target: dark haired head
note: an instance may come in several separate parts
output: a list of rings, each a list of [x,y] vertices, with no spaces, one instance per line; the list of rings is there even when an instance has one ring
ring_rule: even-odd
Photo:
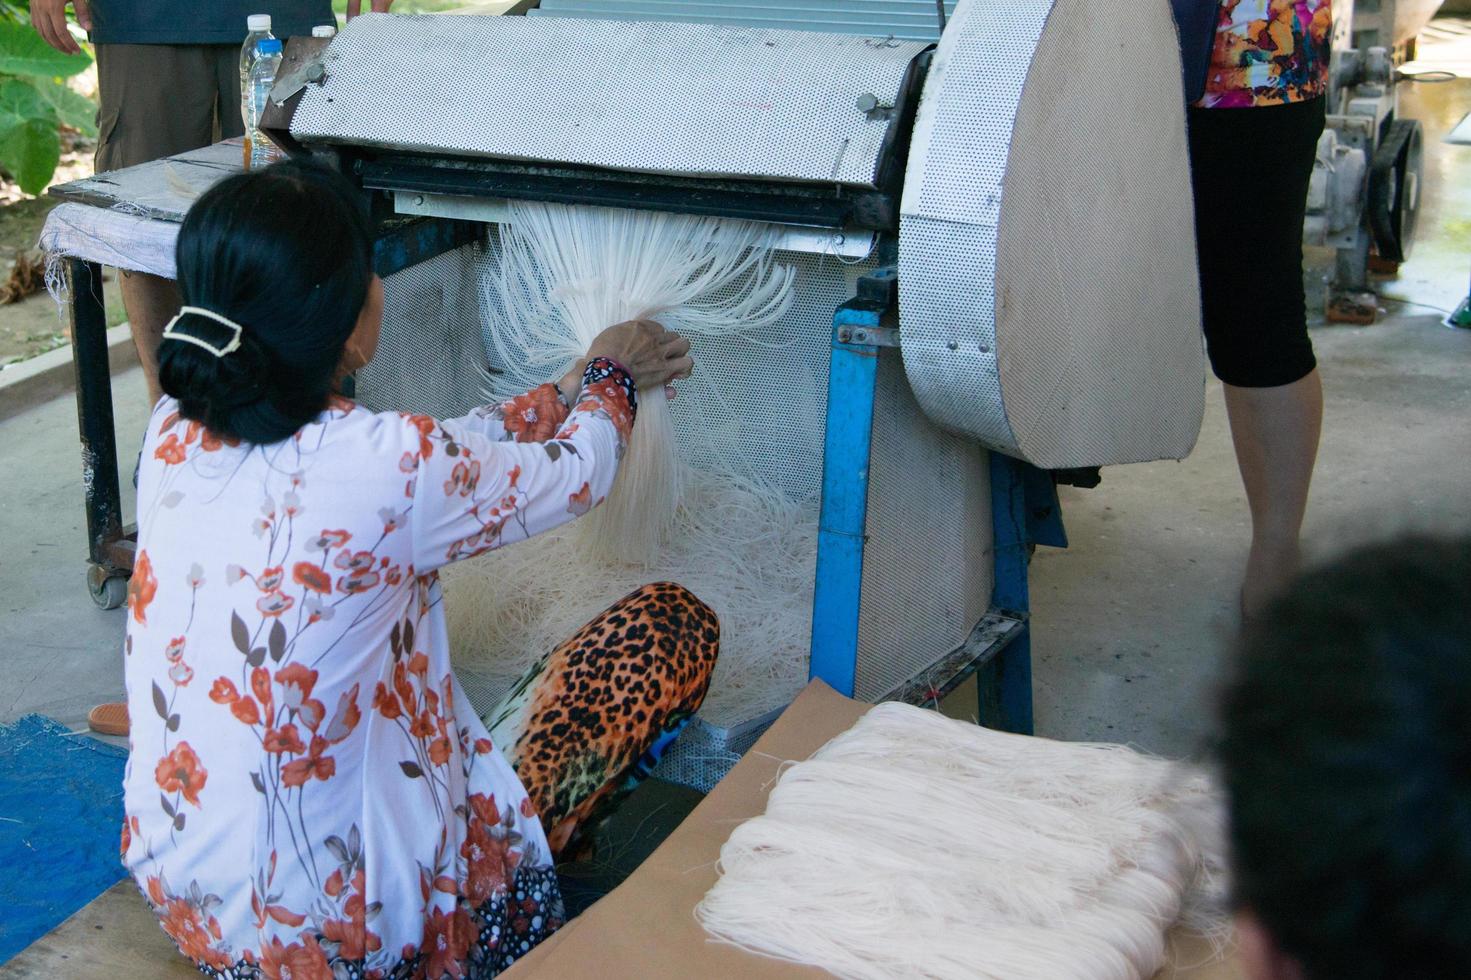
[[[187,214],[177,242],[177,269],[183,304],[214,312],[242,326],[240,348],[220,358],[196,344],[165,338],[159,351],[162,390],[178,400],[181,414],[224,436],[262,445],[288,438],[325,408],[348,340],[366,300],[372,279],[370,227],[352,186],[340,175],[311,164],[290,161],[223,180],[203,195]],[[176,327],[222,347],[233,331],[197,314],[185,313]]]
[[[1310,979],[1471,977],[1471,540],[1413,538],[1356,552],[1298,581],[1244,637],[1237,677],[1225,697],[1220,758],[1230,801],[1237,899],[1270,939],[1268,944]]]

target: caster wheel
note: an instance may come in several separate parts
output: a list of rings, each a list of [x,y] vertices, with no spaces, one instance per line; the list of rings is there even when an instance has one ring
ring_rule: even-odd
[[[124,575],[109,571],[101,566],[94,565],[89,567],[87,575],[88,592],[95,604],[100,608],[106,610],[116,609],[125,603],[127,597],[128,577]]]

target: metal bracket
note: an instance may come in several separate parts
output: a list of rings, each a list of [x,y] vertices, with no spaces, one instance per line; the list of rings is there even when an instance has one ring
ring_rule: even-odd
[[[327,38],[293,38],[289,50],[284,57],[280,72],[270,92],[270,101],[281,107],[310,84],[320,85],[327,77],[326,51],[331,39]]]
[[[857,327],[841,326],[837,332],[837,338],[840,343],[867,346],[896,348],[900,346],[899,329],[895,327]]]

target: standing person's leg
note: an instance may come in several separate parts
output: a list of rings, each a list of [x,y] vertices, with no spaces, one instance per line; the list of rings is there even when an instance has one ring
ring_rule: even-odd
[[[715,614],[689,591],[675,584],[659,583],[643,587],[607,610],[531,669],[486,719],[493,743],[504,752],[536,805],[554,855],[560,855],[575,833],[609,798],[643,778],[703,702],[719,651],[719,625]]]
[[[100,103],[98,147],[94,165],[97,173],[120,169],[209,145],[229,117],[218,111],[224,99],[219,63],[230,60],[230,46],[123,45],[101,44],[96,46]],[[157,373],[157,350],[165,324],[177,313],[181,301],[174,282],[146,273],[123,271],[119,285],[152,404],[161,396]],[[238,63],[231,89],[238,103]]]
[[[99,141],[93,169],[98,173],[117,170],[210,145],[229,118],[220,107],[225,104],[223,90],[228,84],[238,107],[238,48],[218,45],[195,46],[100,44],[95,46],[99,92]],[[156,354],[165,326],[182,304],[175,282],[147,273],[120,270],[120,290],[152,405],[161,397]],[[91,729],[107,735],[128,735],[129,721],[125,702],[114,702],[93,707],[88,721]],[[233,75],[222,75],[221,64],[231,64]],[[233,134],[239,134],[238,109]]]
[[[1323,406],[1321,382],[1316,369],[1298,381],[1276,387],[1258,388],[1224,385],[1225,401],[1239,467],[1246,490],[1252,521],[1252,541],[1242,589],[1243,614],[1253,617],[1271,597],[1287,585],[1300,569],[1299,538],[1319,443]]]
[[[1229,421],[1252,521],[1252,540],[1241,592],[1242,613],[1251,617],[1298,569],[1300,532],[1317,453],[1322,414],[1321,385],[1307,328],[1303,279],[1302,231],[1308,186],[1324,121],[1323,99],[1281,106],[1231,109],[1190,109],[1190,137],[1204,325],[1212,369],[1223,382]]]

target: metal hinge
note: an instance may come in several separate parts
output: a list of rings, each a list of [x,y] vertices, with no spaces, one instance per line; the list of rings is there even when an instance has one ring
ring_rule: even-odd
[[[895,327],[857,327],[843,326],[838,328],[837,338],[840,343],[867,346],[896,348],[900,346],[899,328]]]

